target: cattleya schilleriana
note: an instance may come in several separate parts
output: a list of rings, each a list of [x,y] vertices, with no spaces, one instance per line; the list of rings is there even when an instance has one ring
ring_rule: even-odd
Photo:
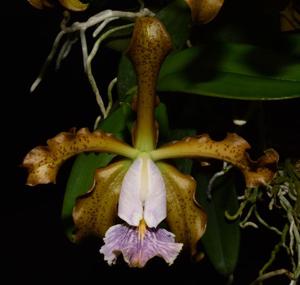
[[[160,66],[171,48],[171,40],[162,23],[154,17],[141,17],[136,20],[132,38],[127,53],[136,70],[138,90],[135,105],[137,116],[132,132],[132,147],[111,134],[98,131],[90,132],[86,129],[82,129],[77,132],[64,132],[49,140],[47,146],[33,148],[25,158],[23,164],[29,171],[27,185],[55,182],[57,172],[62,163],[71,156],[86,151],[113,153],[123,157],[107,166],[96,171],[94,186],[90,191],[78,199],[73,210],[73,218],[76,230],[74,240],[79,241],[88,236],[93,235],[104,238],[104,244],[100,250],[108,264],[115,264],[118,255],[122,254],[129,266],[142,267],[154,256],[162,257],[168,264],[172,264],[183,246],[190,251],[193,256],[196,252],[196,244],[204,233],[206,226],[206,215],[194,198],[196,183],[191,176],[180,173],[176,168],[165,162],[166,159],[189,157],[190,158],[206,158],[223,160],[239,168],[244,175],[247,188],[269,183],[273,176],[272,168],[278,159],[276,152],[270,149],[257,161],[251,161],[245,151],[251,147],[244,139],[231,132],[223,141],[214,141],[206,134],[172,142],[156,149],[158,134],[158,127],[155,121],[154,114],[156,99],[155,89]],[[159,226],[163,220],[169,229],[167,230]],[[118,217],[123,224],[115,224]]]

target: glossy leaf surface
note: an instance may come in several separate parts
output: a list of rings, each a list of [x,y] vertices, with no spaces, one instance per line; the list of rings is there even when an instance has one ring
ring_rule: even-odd
[[[201,241],[204,247],[207,256],[216,270],[223,275],[230,275],[234,270],[238,260],[240,241],[240,231],[238,222],[231,222],[227,221],[224,214],[227,209],[233,212],[238,208],[238,201],[233,177],[230,173],[223,177],[217,179],[213,185],[212,200],[208,200],[206,193],[206,191],[210,177],[210,175],[206,173],[201,173],[196,175],[197,185],[197,196],[201,205],[206,211],[208,218],[208,222],[206,231]]]
[[[230,44],[220,43],[220,45],[195,47],[178,52],[169,56],[163,65],[160,75],[158,86],[158,91],[181,92],[216,97],[246,100],[267,100],[286,99],[300,97],[300,63],[299,58],[286,55],[281,53],[251,45],[241,44]]]

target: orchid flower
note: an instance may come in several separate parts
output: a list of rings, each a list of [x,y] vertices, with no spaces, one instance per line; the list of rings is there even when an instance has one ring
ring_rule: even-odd
[[[34,148],[28,153],[23,162],[23,166],[29,169],[27,184],[32,185],[54,182],[59,168],[64,161],[75,154],[87,151],[113,153],[123,157],[107,166],[96,171],[94,187],[87,193],[79,197],[73,210],[73,217],[76,229],[75,240],[79,241],[90,235],[104,237],[104,244],[100,250],[108,264],[114,264],[121,253],[130,267],[142,267],[154,256],[162,257],[168,264],[172,264],[183,247],[189,250],[192,255],[197,253],[196,247],[197,243],[205,231],[207,221],[205,212],[197,203],[194,197],[196,182],[191,176],[180,173],[175,167],[165,162],[165,160],[175,158],[206,158],[223,160],[239,168],[244,175],[247,187],[255,187],[262,184],[268,184],[274,175],[273,169],[279,157],[274,150],[268,150],[258,161],[252,161],[246,151],[250,146],[244,139],[231,132],[223,141],[214,141],[206,134],[175,141],[157,148],[158,130],[154,115],[156,96],[155,91],[157,79],[161,64],[171,49],[171,40],[162,23],[154,17],[141,17],[136,20],[131,41],[127,53],[135,68],[138,88],[136,105],[137,117],[132,133],[132,146],[116,138],[111,134],[99,131],[90,132],[86,129],[81,129],[77,132],[64,132],[49,140],[47,146]],[[160,226],[164,220],[168,230]],[[118,218],[122,223],[116,224]]]

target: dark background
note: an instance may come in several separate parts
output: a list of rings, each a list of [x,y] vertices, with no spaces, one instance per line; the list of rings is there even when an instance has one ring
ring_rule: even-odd
[[[2,10],[3,32],[1,41],[2,49],[2,113],[2,133],[1,138],[2,146],[1,235],[3,239],[1,252],[3,276],[4,284],[103,284],[131,283],[135,284],[171,282],[178,284],[225,284],[225,278],[216,274],[207,261],[200,264],[191,264],[184,258],[179,258],[174,266],[169,267],[159,260],[154,260],[143,270],[129,269],[121,264],[113,267],[107,266],[98,252],[99,244],[89,243],[79,246],[73,245],[64,235],[60,217],[60,213],[67,174],[70,168],[71,162],[66,164],[58,176],[57,185],[45,185],[32,188],[25,186],[26,176],[25,170],[19,167],[25,154],[34,146],[44,144],[47,139],[64,130],[86,126],[91,128],[98,111],[93,95],[84,76],[78,48],[64,63],[60,71],[55,72],[52,65],[44,81],[33,94],[29,94],[29,89],[46,57],[55,36],[59,29],[60,12],[42,12],[34,9],[24,1],[7,1]],[[299,115],[299,99],[290,101],[267,103],[268,112],[266,117],[267,131],[277,149],[285,156],[298,156],[300,122]],[[246,284],[255,279],[258,271],[268,258],[274,240],[273,235],[265,232],[248,229],[242,231],[242,245],[239,264],[236,273],[236,284]],[[102,77],[104,87],[115,74],[119,55],[108,50],[102,50],[102,63],[97,71]],[[219,109],[229,104],[226,100],[206,99],[213,104],[217,115]],[[212,129],[223,121],[221,116],[207,121],[208,129]],[[286,284],[287,280],[279,278],[276,282],[273,280],[265,284]],[[175,108],[180,105],[171,101],[170,97],[161,99]],[[207,131],[207,127],[199,125],[200,131]],[[199,99],[191,98],[192,105]],[[186,115],[191,112],[181,112]],[[254,135],[254,130],[248,130]]]

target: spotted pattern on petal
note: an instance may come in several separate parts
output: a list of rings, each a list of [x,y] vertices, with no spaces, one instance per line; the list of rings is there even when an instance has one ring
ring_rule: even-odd
[[[51,139],[47,141],[48,146],[39,146],[31,150],[24,159],[22,166],[28,169],[29,174],[27,180],[27,185],[33,186],[39,184],[44,184],[52,182],[55,182],[56,176],[59,169],[63,162],[72,156],[82,152],[90,152],[88,151],[115,153],[128,157],[135,156],[138,151],[128,145],[120,140],[112,136],[112,134],[99,131],[90,132],[87,128],[83,128],[76,132],[63,132]]]
[[[266,150],[264,154],[257,161],[251,160],[247,152],[250,147],[249,143],[246,140],[234,133],[228,133],[224,140],[215,141],[210,138],[209,135],[205,134],[193,137],[187,137],[179,141],[175,141],[165,145],[151,152],[150,155],[154,161],[158,160],[174,158],[209,158],[222,160],[228,162],[237,167],[243,172],[247,188],[248,187],[255,187],[268,184],[272,179],[276,171],[279,154],[273,149]]]
[[[80,241],[85,238],[90,236],[103,237],[108,228],[114,224],[117,218],[117,205],[122,181],[130,165],[131,161],[127,160],[123,160],[118,162],[110,164],[109,166],[97,170],[95,176],[95,186],[91,191],[78,199],[73,210],[73,217],[76,229],[76,233],[74,237],[75,241]]]
[[[197,243],[205,232],[207,221],[206,215],[203,209],[199,206],[194,197],[196,188],[196,183],[193,177],[181,173],[174,167],[165,163],[159,162],[157,164],[161,172],[165,182],[167,194],[167,216],[166,220],[170,229],[176,236],[176,241],[184,243],[185,246],[194,256],[197,252]]]

